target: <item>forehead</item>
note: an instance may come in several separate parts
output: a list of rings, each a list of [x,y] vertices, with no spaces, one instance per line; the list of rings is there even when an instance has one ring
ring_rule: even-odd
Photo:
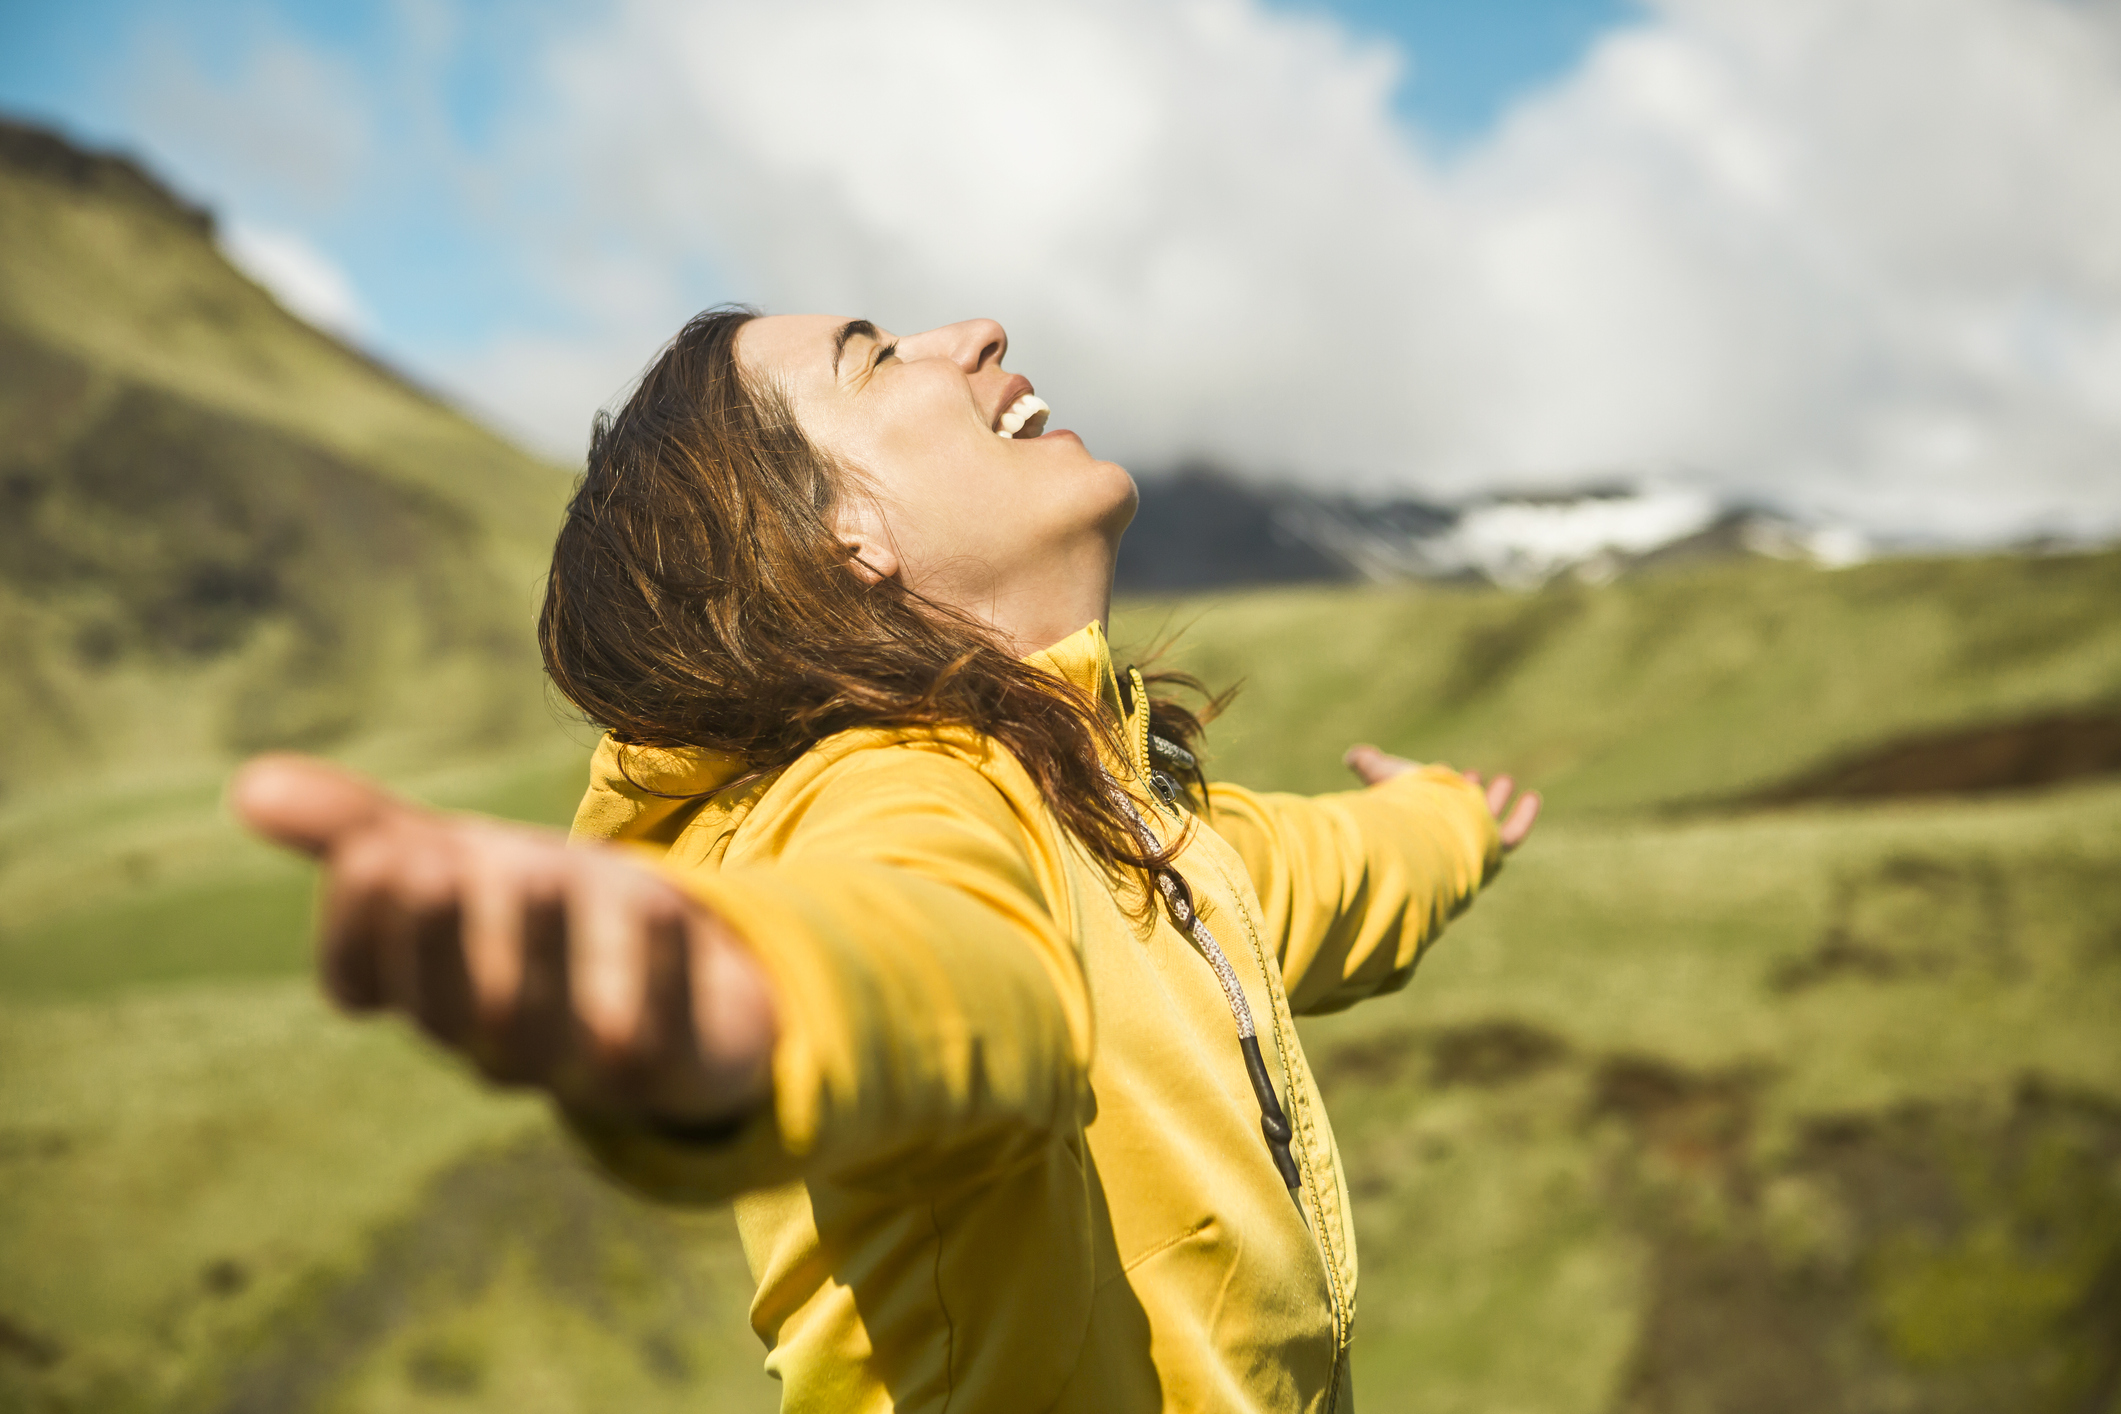
[[[778,384],[796,395],[829,387],[833,384],[832,361],[834,335],[849,321],[847,316],[823,315],[777,315],[748,320],[737,333],[736,350],[738,361],[748,372]]]

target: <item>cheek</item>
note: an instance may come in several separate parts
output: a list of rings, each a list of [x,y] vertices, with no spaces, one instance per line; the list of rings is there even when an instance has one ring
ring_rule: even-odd
[[[1049,489],[1026,477],[1023,467],[990,447],[974,444],[953,447],[935,457],[935,508],[939,522],[947,522],[956,548],[962,552],[1015,550],[1036,539],[1043,524],[1052,518]]]
[[[881,497],[902,553],[933,563],[954,556],[977,554],[1009,541],[1012,523],[1024,517],[1032,499],[1007,465],[999,465],[993,449],[964,434],[933,436],[908,433],[880,438],[868,463],[870,482]]]
[[[965,449],[964,457],[950,461],[947,477],[938,477],[931,529],[925,529],[922,559],[941,575],[975,579],[1048,563],[1056,554],[1069,553],[1088,537],[1115,539],[1126,522],[1114,519],[1119,501],[1131,508],[1134,492],[1123,471],[1117,473],[1118,485],[1093,473],[1103,467],[1055,464],[1058,459],[982,447]]]
[[[898,427],[879,440],[876,457],[881,481],[887,481],[903,499],[926,505],[959,500],[978,494],[995,480],[993,468],[987,463],[992,450],[960,429],[935,430]]]
[[[994,449],[987,443],[1000,440],[979,427],[967,406],[963,390],[943,382],[915,377],[909,373],[886,397],[877,401],[857,428],[849,428],[863,452],[856,459],[879,488],[906,505],[926,509],[976,493],[987,478],[981,465]]]

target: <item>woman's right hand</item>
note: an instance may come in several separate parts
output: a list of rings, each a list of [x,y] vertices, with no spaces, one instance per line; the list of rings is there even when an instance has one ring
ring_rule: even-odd
[[[1539,815],[1542,798],[1536,790],[1517,795],[1514,779],[1506,774],[1487,779],[1478,771],[1461,772],[1470,783],[1482,788],[1491,815],[1495,818],[1503,852],[1514,851],[1529,835]],[[1419,763],[1387,753],[1372,744],[1362,743],[1349,747],[1343,761],[1369,787],[1421,768]]]
[[[776,1020],[767,979],[728,925],[617,848],[569,846],[559,833],[472,816],[440,814],[405,802],[359,776],[314,759],[283,755],[257,758],[237,773],[231,803],[244,822],[266,838],[316,857],[326,870],[318,959],[327,991],[349,1011],[399,1010],[499,1083],[544,1088],[569,1107],[675,1125],[709,1125],[750,1113],[767,1100]]]

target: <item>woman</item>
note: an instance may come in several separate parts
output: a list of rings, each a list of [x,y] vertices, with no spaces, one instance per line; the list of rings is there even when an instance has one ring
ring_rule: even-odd
[[[1206,783],[1193,765],[1197,719],[1111,660],[1104,637],[1117,542],[1136,504],[1129,475],[1057,429],[1027,380],[1003,369],[1004,331],[982,320],[897,339],[865,321],[720,309],[692,321],[597,433],[557,548],[540,632],[553,681],[606,730],[569,846],[538,830],[423,812],[322,764],[279,758],[247,767],[235,800],[255,827],[329,865],[321,963],[332,995],[351,1008],[402,1010],[497,1081],[544,1087],[595,1154],[624,1182],[678,1201],[734,1199],[759,1291],[750,1313],[790,1409],[1345,1409],[1357,1265],[1340,1162],[1291,1020],[1402,986],[1422,949],[1531,827],[1538,800],[1461,774],[1356,747],[1347,758],[1368,789],[1310,800]]]

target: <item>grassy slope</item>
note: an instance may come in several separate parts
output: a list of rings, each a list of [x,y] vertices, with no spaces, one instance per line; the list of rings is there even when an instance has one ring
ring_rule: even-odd
[[[2085,1408],[2103,1380],[2091,1339],[2118,1315],[2099,1293],[2121,1267],[2121,1056],[2109,1043],[2121,981],[2121,786],[1989,800],[1678,818],[1627,807],[1724,794],[1911,728],[2114,698],[2121,664],[2097,604],[2112,557],[2063,561],[1886,565],[1832,576],[1758,565],[1537,597],[1404,591],[1246,595],[1206,610],[1183,652],[1208,670],[1250,653],[1251,685],[1221,732],[1225,770],[1271,784],[1332,785],[1339,745],[1354,736],[1471,762],[1550,764],[1557,805],[1541,836],[1401,995],[1307,1026],[1357,1189],[1366,1269],[1357,1374],[1366,1407],[1388,1409]],[[0,1167],[11,1211],[0,1258],[0,1315],[61,1356],[0,1363],[0,1386],[40,1409],[91,1387],[171,1407],[496,1408],[601,1382],[648,1408],[770,1400],[742,1326],[739,1260],[717,1220],[648,1214],[579,1181],[531,1112],[487,1099],[397,1031],[329,1019],[297,982],[212,980],[298,968],[299,881],[247,933],[227,896],[153,906],[158,937],[191,936],[185,987],[144,987],[122,957],[45,942],[11,956],[0,1076]],[[1480,640],[1533,643],[1445,708],[1431,703]],[[550,817],[571,791],[567,765],[524,773],[514,804]],[[489,1207],[510,1214],[481,1263],[445,1242]],[[1803,650],[1736,656],[1767,621],[1813,625],[1783,636]],[[1838,676],[1840,707],[1796,711]],[[1164,605],[1125,614],[1122,633],[1163,620]],[[1632,652],[1632,677],[1598,666]],[[1701,740],[1674,765],[1661,747]]]
[[[0,649],[10,668],[0,679],[0,986],[44,992],[197,973],[286,972],[299,958],[288,924],[302,913],[307,886],[297,871],[236,837],[217,809],[222,780],[243,753],[280,744],[326,749],[442,801],[562,819],[586,744],[546,707],[528,627],[566,478],[289,315],[221,258],[196,220],[145,181],[90,164],[87,180],[47,163],[0,161]]]
[[[1445,940],[1409,993],[1305,1027],[1350,1164],[1366,1267],[1359,1382],[1377,1408],[1875,1408],[1887,1389],[1912,1408],[2093,1408],[2094,1372],[2039,1368],[2084,1358],[2121,1315],[2103,1289],[2121,1269],[2121,1055],[2111,1040],[2121,1003],[2121,787],[1978,805],[1804,811],[1742,820],[1594,828],[1562,821]],[[1841,1164],[1821,1156],[1838,1132],[1855,1165],[1897,1164],[1890,1200],[1907,1206],[1905,1222],[1870,1212]],[[1996,1364],[2000,1389],[1956,1403],[1936,1387],[1966,1382]],[[1836,940],[1853,941],[1881,966],[1816,967]],[[1773,1379],[1757,1368],[1766,1324],[1790,1325]],[[2051,1172],[2012,1150],[2012,1125],[2034,1124]],[[2059,1232],[2042,1188],[2085,1186]],[[2028,1086],[2086,1111],[2024,1113]],[[1695,1325],[1674,1331],[1653,1320],[1660,1302],[1693,1313]],[[1805,1313],[1826,1309],[1833,1321],[1804,1330]]]
[[[1740,561],[1630,580],[1610,589],[1563,584],[1530,599],[1447,589],[1307,590],[1135,606],[1115,623],[1114,638],[1147,653],[1160,632],[1183,631],[1167,661],[1218,686],[1244,679],[1240,710],[1216,740],[1218,762],[1235,777],[1284,789],[1323,790],[1341,786],[1338,746],[1358,737],[1427,758],[1482,763],[1535,778],[1562,811],[1623,809],[1738,794],[1780,780],[1824,759],[1917,732],[2121,700],[2121,554],[2076,557],[1888,561],[1830,574],[1776,562]]]
[[[179,394],[197,403],[355,458],[406,486],[477,506],[496,550],[530,575],[538,572],[564,480],[466,418],[289,315],[218,255],[202,232],[169,209],[100,188],[79,189],[36,172],[0,171],[0,248],[5,248],[0,304],[7,326],[79,357],[110,375]]]
[[[335,1397],[362,1408],[361,1386],[387,1381],[393,1408],[433,1395],[445,1403],[469,1386],[547,1386],[508,1408],[606,1407],[606,1396],[649,1410],[696,1402],[702,1380],[735,1373],[754,1389],[733,1235],[724,1222],[656,1213],[616,1200],[561,1153],[538,1105],[490,1098],[394,1030],[335,1022],[299,983],[204,987],[103,1003],[0,1011],[0,1129],[7,1198],[0,1250],[13,1359],[0,1359],[0,1407],[40,1409],[312,1409]]]
[[[0,1408],[296,1407],[365,1378],[360,1359],[389,1347],[443,1400],[481,1371],[461,1346],[482,1290],[522,1316],[524,1270],[566,1299],[507,1326],[513,1341],[585,1351],[648,1291],[688,1289],[722,1316],[667,1334],[650,1322],[658,1390],[729,1342],[728,1237],[613,1209],[557,1152],[532,1107],[496,1105],[399,1036],[331,1020],[291,978],[303,969],[307,874],[236,835],[218,808],[222,780],[242,752],[279,743],[324,747],[436,802],[562,822],[578,791],[586,744],[545,706],[528,629],[565,477],[288,315],[219,256],[199,223],[150,183],[101,163],[44,162],[11,135],[0,151],[0,675],[0,1339]],[[417,1209],[519,1254],[498,1285],[406,1214]],[[539,1224],[570,1181],[592,1195],[586,1247]],[[659,1274],[619,1289],[580,1269],[609,1258]],[[630,1326],[608,1387],[623,1393],[641,1371]],[[607,1372],[587,1355],[561,1372],[584,1380]],[[431,1316],[448,1340],[422,1345]]]

